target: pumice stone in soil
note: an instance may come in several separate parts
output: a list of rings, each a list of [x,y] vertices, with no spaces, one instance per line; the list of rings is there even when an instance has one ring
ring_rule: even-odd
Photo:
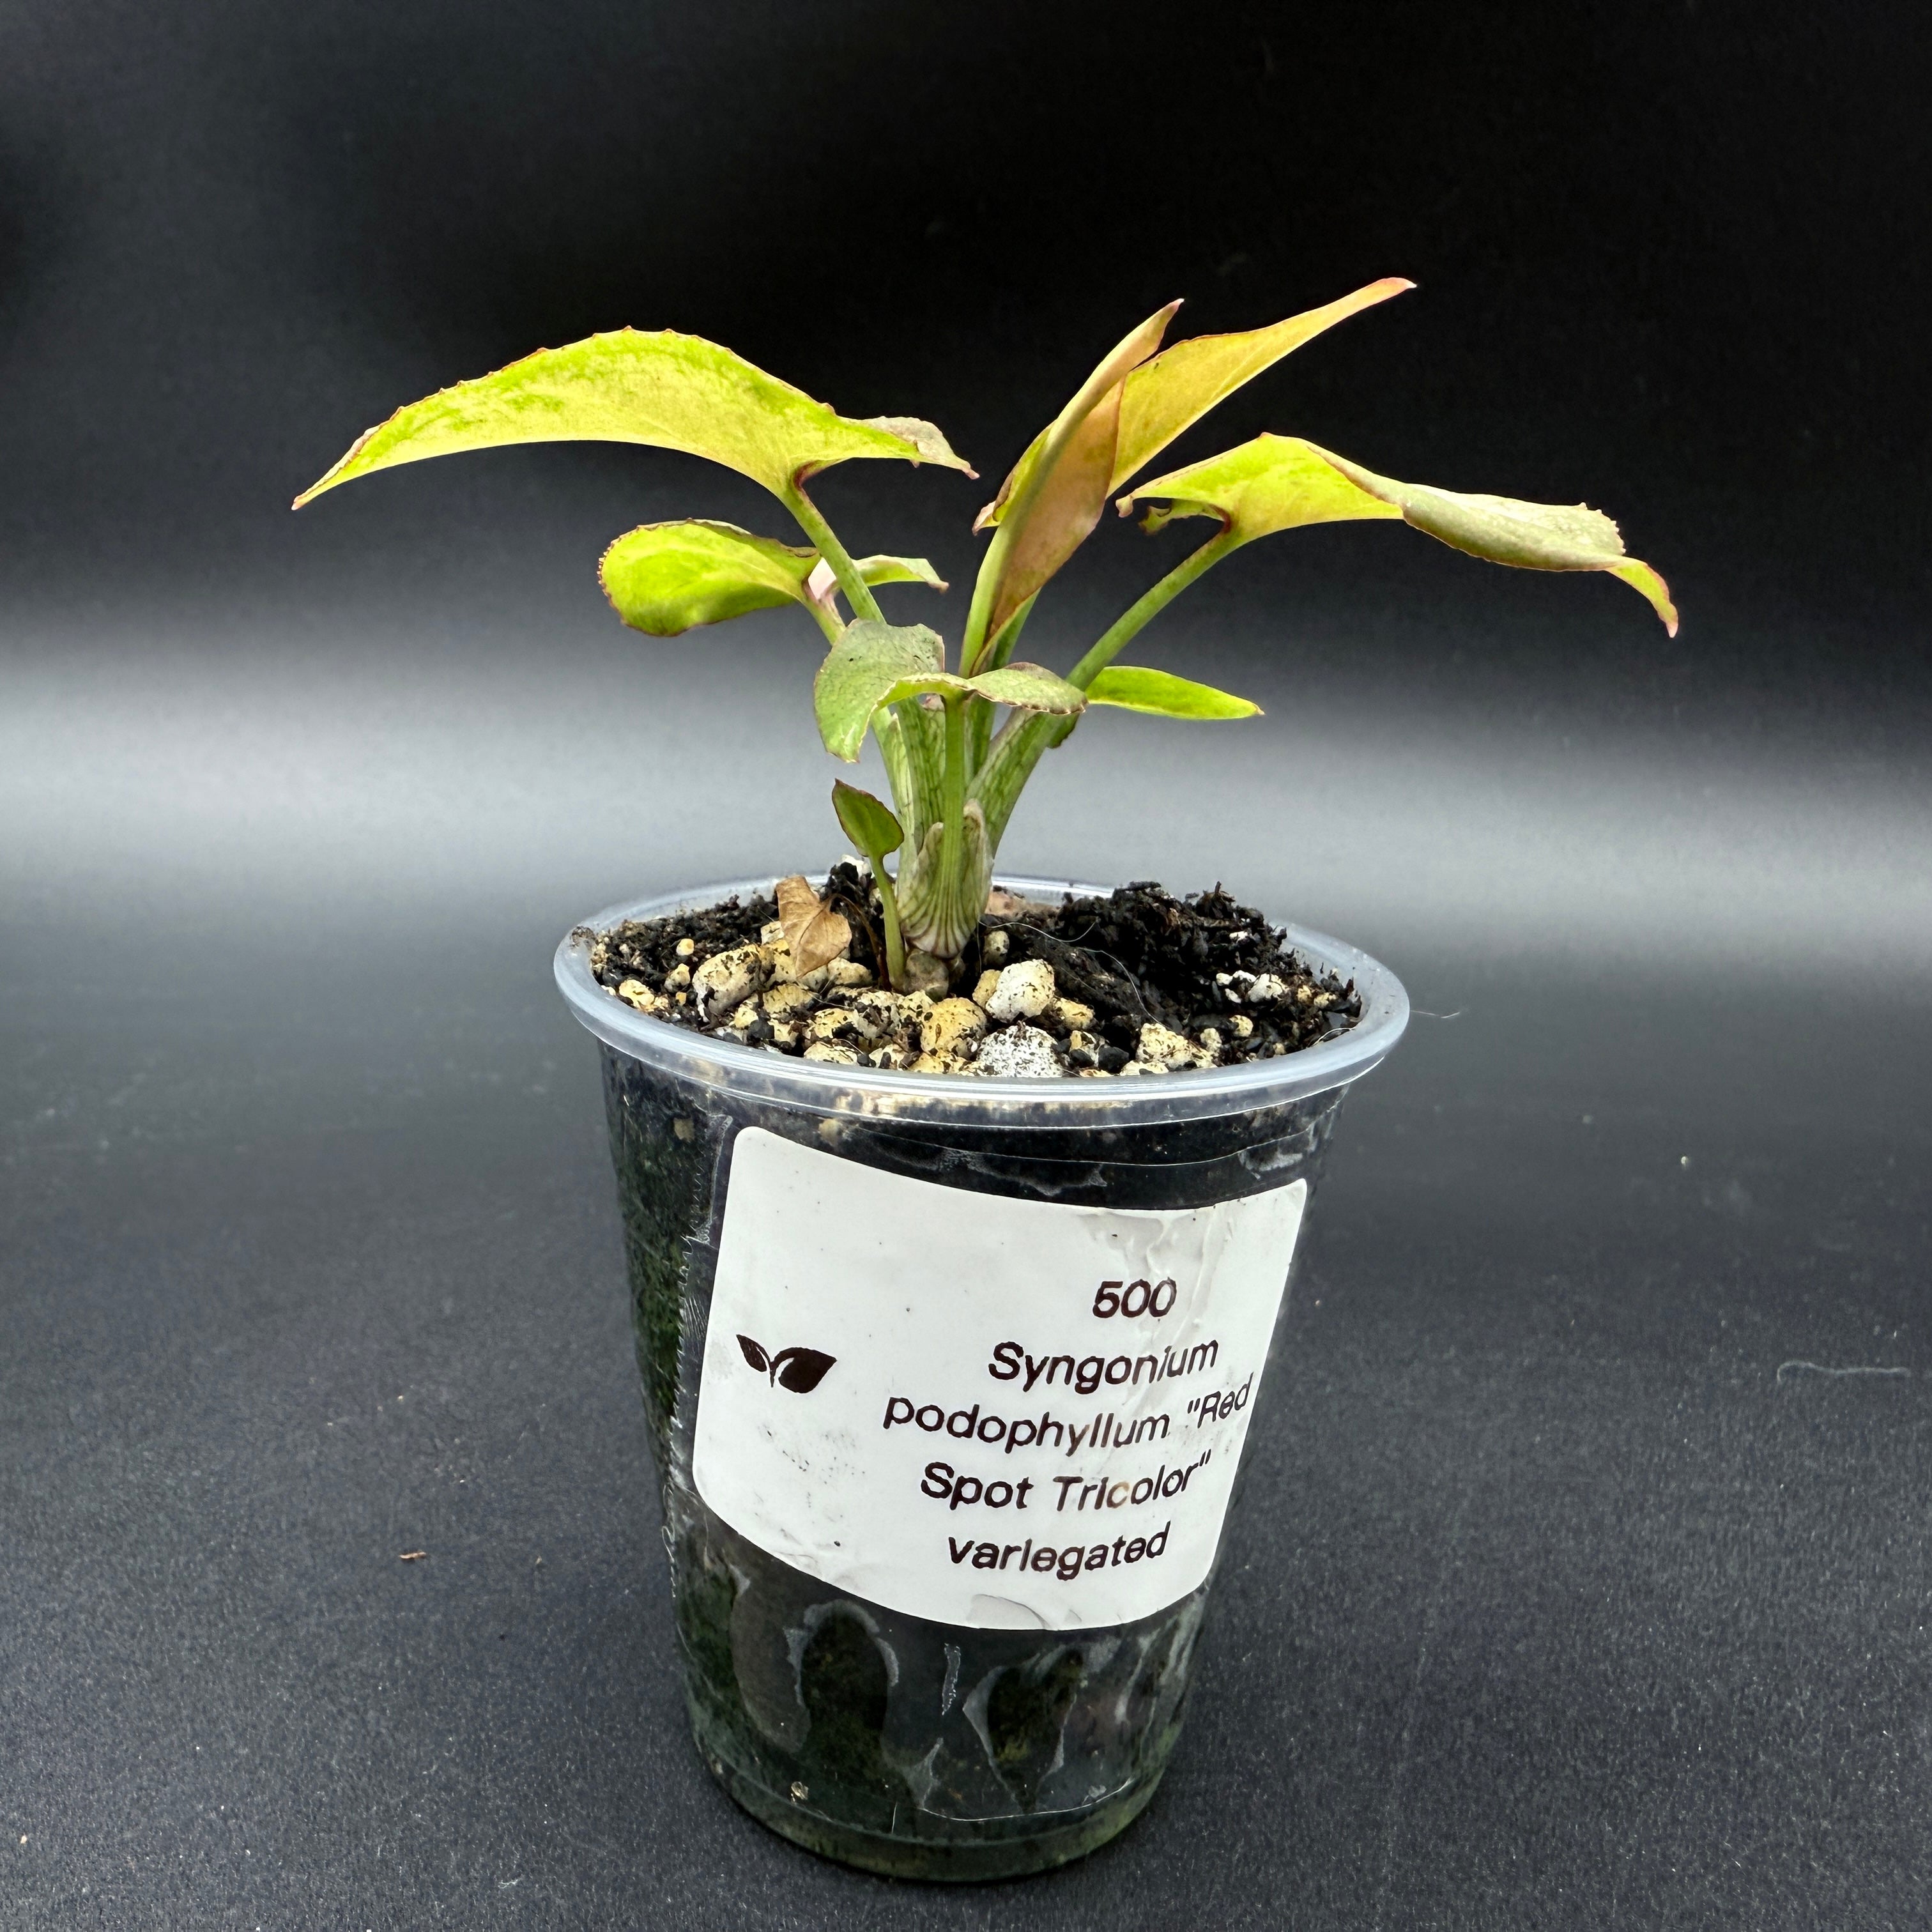
[[[770,897],[760,896],[590,934],[590,965],[607,993],[644,1013],[716,1038],[793,1057],[860,1067],[1007,1078],[1168,1076],[1285,1054],[1336,1036],[1360,1017],[1354,985],[1311,970],[1261,914],[1220,889],[1178,898],[1152,882],[1125,885],[1105,898],[1066,896],[1057,904],[1021,900],[997,890],[958,959],[947,963],[914,954],[906,979],[921,990],[896,993],[886,985],[880,903],[866,868],[848,860],[830,872],[824,901],[846,918],[853,936],[842,953],[810,971],[799,972]]]

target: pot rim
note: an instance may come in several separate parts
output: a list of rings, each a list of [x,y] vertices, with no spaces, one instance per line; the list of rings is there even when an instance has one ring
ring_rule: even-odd
[[[1346,1084],[1376,1066],[1400,1039],[1411,1011],[1406,992],[1392,971],[1358,948],[1307,927],[1282,925],[1292,949],[1312,964],[1354,982],[1364,1010],[1356,1025],[1332,1040],[1278,1058],[1137,1078],[1022,1078],[935,1075],[812,1061],[708,1036],[638,1013],[596,980],[590,965],[588,937],[630,920],[650,920],[772,891],[779,875],[771,874],[654,895],[608,906],[571,929],[554,954],[554,978],[578,1020],[607,1046],[643,1064],[736,1095],[824,1114],[860,1112],[915,1121],[991,1121],[1034,1130],[1174,1123],[1272,1107]],[[1024,897],[1106,896],[1114,888],[1082,882],[1000,873],[994,884]]]

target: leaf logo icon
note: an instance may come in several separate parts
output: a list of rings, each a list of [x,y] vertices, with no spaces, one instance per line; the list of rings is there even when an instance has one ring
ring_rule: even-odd
[[[776,1382],[795,1393],[808,1394],[815,1388],[833,1364],[836,1358],[815,1349],[800,1347],[787,1348],[772,1358]]]
[[[802,1347],[789,1347],[770,1354],[754,1339],[740,1333],[736,1338],[747,1364],[756,1372],[766,1373],[772,1386],[782,1385],[792,1392],[807,1394],[816,1388],[837,1359],[818,1350]]]

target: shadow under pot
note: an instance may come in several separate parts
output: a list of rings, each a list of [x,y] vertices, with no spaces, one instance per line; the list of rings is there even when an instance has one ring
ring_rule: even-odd
[[[1222,1534],[1268,1384],[1296,1239],[1347,1088],[1395,1044],[1408,1013],[1400,982],[1367,956],[1316,933],[1287,929],[1304,958],[1355,983],[1362,1015],[1349,1031],[1298,1054],[1145,1079],[985,1079],[822,1064],[721,1041],[635,1013],[596,982],[582,934],[770,890],[752,880],[610,908],[560,947],[556,973],[575,1014],[599,1040],[645,1402],[661,1481],[682,1671],[696,1742],[713,1775],[754,1816],[808,1849],[875,1872],[930,1880],[988,1880],[1049,1868],[1106,1843],[1149,1802],[1177,1738]],[[1004,878],[1008,890],[1034,899],[1106,889]]]

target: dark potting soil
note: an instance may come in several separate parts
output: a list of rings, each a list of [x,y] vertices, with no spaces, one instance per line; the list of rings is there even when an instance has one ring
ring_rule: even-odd
[[[1058,903],[1021,901],[996,890],[976,931],[950,968],[927,962],[930,990],[905,998],[886,994],[880,903],[868,875],[846,862],[830,874],[824,897],[848,919],[853,936],[844,956],[814,973],[798,976],[780,939],[775,901],[763,895],[590,934],[592,971],[612,995],[671,1024],[782,1053],[849,1064],[925,1071],[1094,1076],[1173,1072],[1279,1056],[1334,1038],[1360,1018],[1355,988],[1301,960],[1262,914],[1220,889],[1179,898],[1154,882],[1136,882],[1103,897],[1066,896]]]

